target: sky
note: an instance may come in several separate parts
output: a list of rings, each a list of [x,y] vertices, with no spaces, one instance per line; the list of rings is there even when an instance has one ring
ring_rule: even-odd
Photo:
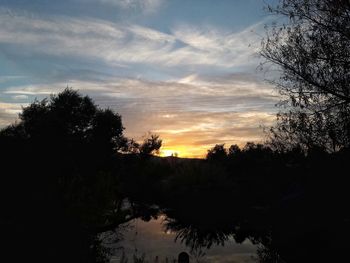
[[[261,40],[265,33],[264,25],[271,23],[271,18],[263,8],[274,0],[78,0],[63,0],[59,1],[45,0],[0,0],[0,128],[16,121],[20,110],[36,98],[41,99],[70,87],[90,96],[102,108],[110,108],[121,114],[126,136],[140,141],[150,133],[159,134],[163,141],[161,155],[176,153],[181,157],[203,157],[209,148],[223,143],[227,146],[234,144],[242,146],[248,141],[260,141],[264,139],[263,127],[272,126],[277,112],[275,105],[280,100],[277,91],[265,80],[267,72],[259,70],[259,64],[263,60],[258,56]]]

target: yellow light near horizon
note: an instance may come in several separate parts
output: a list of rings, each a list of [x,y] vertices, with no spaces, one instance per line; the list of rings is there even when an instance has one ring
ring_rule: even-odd
[[[190,155],[186,150],[184,147],[174,146],[168,146],[160,149],[160,156],[164,157],[171,156],[185,157],[189,157]]]
[[[160,151],[160,156],[165,157],[170,156],[179,155],[179,153],[177,151],[168,149],[165,149]]]
[[[204,158],[203,149],[200,149],[200,147],[188,147],[176,145],[172,146],[168,146],[163,148],[163,146],[160,150],[159,156],[164,157],[171,156],[175,156],[183,158]]]

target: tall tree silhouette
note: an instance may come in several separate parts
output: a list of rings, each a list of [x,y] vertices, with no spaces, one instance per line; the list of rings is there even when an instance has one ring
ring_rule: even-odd
[[[212,161],[220,161],[224,160],[227,156],[227,152],[225,148],[224,149],[224,144],[216,144],[215,146],[207,151],[206,159]]]
[[[350,79],[350,2],[346,0],[311,0],[307,1],[301,0],[281,0],[277,6],[272,6],[268,8],[270,12],[282,17],[285,24],[275,24],[267,30],[267,37],[263,40],[261,54],[266,60],[279,68],[281,74],[279,80],[273,82],[285,99],[282,104],[289,109],[278,114],[278,126],[272,130],[275,142],[283,142],[278,146],[294,145],[298,144],[307,149],[317,146],[327,150],[338,150],[350,145],[350,89],[349,85]]]
[[[159,135],[155,135],[153,134],[148,137],[149,138],[144,139],[143,143],[141,144],[139,148],[139,152],[143,155],[150,155],[154,153],[156,153],[158,154],[162,144],[162,140],[159,137]]]
[[[75,90],[67,89],[61,93],[40,101],[36,100],[22,111],[19,122],[0,131],[1,156],[2,164],[0,200],[3,212],[1,217],[2,239],[8,246],[7,251],[10,253],[18,240],[25,243],[23,255],[36,261],[67,262],[103,262],[106,258],[97,238],[97,229],[105,227],[120,219],[116,216],[126,216],[119,213],[121,204],[117,186],[116,153],[127,146],[127,140],[123,135],[121,116],[108,109],[99,109],[89,97],[80,95]],[[19,258],[12,260],[18,262]]]

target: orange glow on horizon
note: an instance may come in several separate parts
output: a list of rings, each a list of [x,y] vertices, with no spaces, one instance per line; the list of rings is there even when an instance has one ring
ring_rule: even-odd
[[[177,156],[181,158],[205,158],[209,149],[213,148],[217,144],[224,144],[226,149],[235,144],[242,148],[248,142],[264,142],[265,136],[262,127],[268,127],[273,126],[275,119],[274,113],[252,111],[250,112],[180,112],[155,115],[149,122],[140,122],[137,127],[131,125],[132,129],[127,136],[133,138],[138,137],[141,144],[145,137],[136,136],[132,133],[140,134],[140,130],[147,128],[150,134],[157,134],[162,141],[162,146],[158,155],[163,157],[170,156]]]
[[[236,144],[241,148],[243,148],[247,141],[258,142],[262,142],[258,138],[254,140],[243,140],[246,138],[237,138],[234,140],[229,140],[225,142],[219,141],[208,144],[199,145],[187,138],[183,141],[179,142],[176,140],[171,139],[167,140],[163,140],[163,144],[159,152],[158,156],[163,157],[174,156],[182,158],[196,158],[205,159],[207,154],[208,150],[212,148],[217,144],[223,144],[227,150],[231,145]]]
[[[163,157],[174,156],[182,158],[205,158],[206,153],[206,149],[203,149],[203,147],[184,146],[182,145],[170,145],[161,148],[159,154],[159,156]]]

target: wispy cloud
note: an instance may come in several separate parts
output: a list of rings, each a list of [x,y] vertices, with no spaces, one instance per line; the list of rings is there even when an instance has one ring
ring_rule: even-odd
[[[0,129],[16,121],[18,116],[18,113],[20,113],[22,109],[22,106],[26,106],[28,104],[26,103],[11,103],[1,102],[0,100]]]
[[[226,144],[227,147],[234,143],[242,146],[248,141],[264,141],[263,126],[269,126],[273,124],[275,118],[274,114],[270,113],[253,111],[241,113],[227,112],[208,113],[202,112],[180,113],[174,116],[169,117],[163,114],[163,120],[160,119],[158,123],[162,128],[155,131],[165,138],[163,150],[171,150],[175,151],[178,149],[180,155],[184,154],[188,156],[199,157],[203,157],[207,150],[217,144]]]
[[[8,103],[0,102],[0,110],[5,113],[10,114],[18,114],[21,110],[22,104],[16,103]]]
[[[22,94],[20,95],[16,95],[12,96],[12,99],[17,100],[27,100],[29,97],[26,95]]]
[[[126,135],[138,139],[148,131],[159,133],[164,140],[165,149],[177,151],[188,156],[201,156],[215,143],[235,143],[242,144],[247,141],[262,139],[261,125],[269,126],[273,121],[275,112],[274,105],[279,99],[273,89],[252,73],[258,63],[256,52],[260,41],[257,33],[262,29],[264,23],[257,23],[238,32],[229,31],[207,25],[175,24],[165,32],[149,27],[132,23],[101,20],[80,16],[74,18],[67,16],[33,14],[0,8],[0,36],[1,54],[14,64],[23,65],[17,76],[0,77],[0,81],[2,85],[0,109],[0,128],[14,120],[21,109],[21,102],[28,102],[36,97],[40,99],[54,93],[62,91],[67,85],[89,95],[102,107],[110,107],[121,114],[126,128]],[[142,10],[145,14],[154,12],[162,6],[163,0],[98,0],[114,8]],[[36,67],[40,67],[34,81],[23,79],[16,83],[12,81]],[[44,70],[50,70],[49,74],[44,74]]]
[[[152,13],[157,11],[162,4],[164,0],[97,0],[105,4],[109,4],[117,6],[127,10],[135,10],[143,12],[147,14]]]
[[[85,82],[78,80],[71,80],[68,85],[79,90],[84,94],[89,94],[99,106],[112,108],[123,116],[123,122],[126,128],[126,135],[140,140],[147,131],[159,133],[164,140],[164,149],[176,151],[187,156],[203,156],[207,149],[217,143],[238,144],[242,145],[247,141],[257,141],[263,138],[262,126],[270,126],[275,118],[274,104],[278,101],[278,97],[272,88],[251,75],[225,74],[227,75],[192,75],[175,80],[167,81],[150,81],[139,79],[111,78],[100,82]],[[3,94],[15,96],[33,96],[41,98],[50,94],[54,91],[59,92],[66,87],[67,83],[55,83],[49,85],[34,85],[8,88]]]
[[[257,31],[261,30],[263,23],[259,22],[239,32],[234,33],[221,30],[210,26],[204,27],[196,27],[189,25],[182,25],[174,28],[173,35],[178,39],[189,46],[192,50],[196,50],[200,54],[207,58],[208,61],[213,61],[215,57],[221,59],[219,64],[231,67],[239,65],[242,66],[252,63],[256,63],[257,59],[256,52],[258,51],[259,39]]]
[[[11,81],[20,79],[24,78],[24,76],[10,75],[11,76],[5,75],[7,76],[0,76],[0,83],[5,83]]]
[[[137,25],[121,24],[85,18],[54,17],[47,19],[25,15],[18,15],[14,13],[0,12],[0,43],[7,44],[15,44],[22,52],[53,55],[58,56],[66,56],[98,59],[112,65],[136,63],[150,64],[170,67],[192,65],[224,67],[228,68],[239,67],[256,63],[255,50],[251,45],[258,43],[257,36],[251,31],[259,28],[262,24],[257,24],[238,33],[223,32],[214,28],[201,28],[184,25],[174,28],[171,34],[164,33],[153,29]]]

